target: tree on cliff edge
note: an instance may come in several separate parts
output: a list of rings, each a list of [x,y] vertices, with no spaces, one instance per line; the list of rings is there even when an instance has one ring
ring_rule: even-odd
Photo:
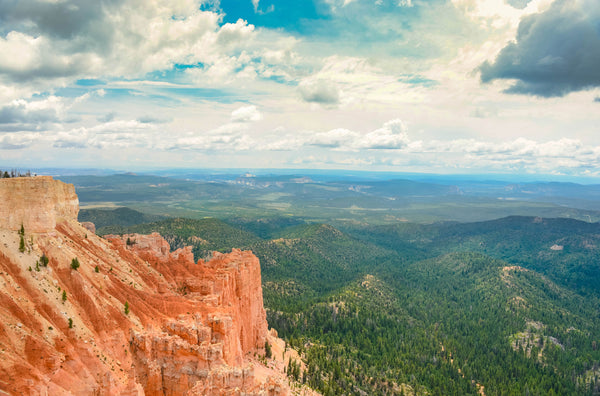
[[[77,270],[80,266],[80,264],[77,258],[73,258],[71,264],[71,268],[75,270]]]

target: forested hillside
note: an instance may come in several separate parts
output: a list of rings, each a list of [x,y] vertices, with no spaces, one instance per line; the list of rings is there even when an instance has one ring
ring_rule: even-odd
[[[374,243],[397,252],[402,255],[406,254],[419,258],[433,257],[448,252],[477,252],[534,270],[546,275],[556,282],[584,294],[593,294],[600,298],[600,223],[591,223],[570,219],[547,219],[536,217],[512,216],[496,220],[473,223],[440,223],[425,225],[407,223],[381,226],[347,227],[346,231],[359,239]]]

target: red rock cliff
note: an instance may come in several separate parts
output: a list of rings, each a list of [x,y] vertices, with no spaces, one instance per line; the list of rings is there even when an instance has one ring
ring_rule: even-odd
[[[76,220],[79,210],[79,202],[73,185],[54,180],[49,176],[38,176],[36,177],[24,177],[0,179],[0,226],[12,230],[19,230],[22,224],[29,231],[38,233],[47,232],[54,229],[57,221],[63,218]]]
[[[0,393],[18,394],[179,395],[284,395],[290,392],[287,380],[276,364],[270,362],[268,367],[256,360],[255,354],[262,355],[265,339],[274,345],[281,341],[268,334],[263,305],[259,261],[252,253],[235,250],[228,254],[216,253],[211,261],[194,263],[190,248],[171,252],[168,244],[159,234],[100,238],[76,222],[78,206],[72,186],[40,177],[1,182],[0,197],[9,203],[30,202],[32,207],[20,203],[20,214],[0,218]],[[25,229],[26,250],[19,252],[21,222]],[[71,268],[72,258],[77,258],[81,266],[76,270]],[[49,258],[48,266],[39,263],[42,254]]]

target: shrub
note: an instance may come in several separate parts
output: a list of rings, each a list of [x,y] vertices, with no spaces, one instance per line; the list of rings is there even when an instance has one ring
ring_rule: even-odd
[[[45,267],[47,266],[49,262],[49,258],[44,254],[42,254],[39,261],[41,265]]]
[[[63,303],[66,302],[67,298],[67,294],[65,290],[63,290],[62,295],[62,299]]]
[[[96,265],[94,269],[95,272],[98,273],[100,272],[99,269],[98,265]]]
[[[124,311],[126,315],[128,315],[130,311],[130,308],[128,302],[126,301],[124,305]]]
[[[80,264],[77,258],[73,258],[71,262],[71,268],[75,270],[77,270],[80,266]]]
[[[73,322],[72,318],[69,318],[68,321],[68,325],[70,329],[73,328]]]
[[[25,250],[25,244],[23,235],[21,235],[20,238],[19,250],[22,254]]]

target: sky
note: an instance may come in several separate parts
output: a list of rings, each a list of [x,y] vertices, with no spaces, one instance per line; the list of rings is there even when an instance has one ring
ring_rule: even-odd
[[[125,170],[177,168],[249,168],[346,169],[459,174],[504,173],[600,177],[600,0],[585,0],[86,0],[0,0],[0,168],[27,167],[107,168]]]

